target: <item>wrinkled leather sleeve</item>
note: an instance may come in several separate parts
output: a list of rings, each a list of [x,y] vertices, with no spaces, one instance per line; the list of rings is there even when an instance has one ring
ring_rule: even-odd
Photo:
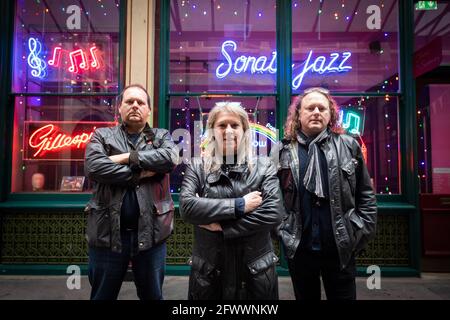
[[[377,206],[376,199],[369,173],[363,157],[361,149],[358,143],[354,140],[353,146],[355,157],[358,162],[356,170],[356,190],[355,200],[356,212],[363,223],[363,228],[361,229],[362,235],[360,242],[357,244],[356,251],[360,251],[366,246],[367,242],[375,236],[377,220]]]
[[[109,159],[109,156],[104,147],[104,140],[101,134],[101,129],[97,129],[92,136],[91,139],[86,148],[85,155],[85,175],[90,179],[98,183],[120,185],[125,186],[132,185],[138,181],[139,177],[139,173],[133,173],[127,165],[118,164]]]
[[[262,173],[264,176],[261,186],[260,192],[261,191],[263,200],[261,205],[255,210],[246,214],[244,217],[236,220],[225,221],[221,223],[224,237],[229,239],[247,236],[263,230],[269,231],[280,224],[284,211],[284,206],[282,202],[282,197],[276,170],[275,166],[271,160],[267,159],[266,161],[267,165],[263,168]]]
[[[158,173],[168,173],[172,171],[178,163],[179,155],[179,150],[168,131],[164,129],[157,129],[155,142],[154,143],[154,149],[150,150],[143,150],[137,152],[137,156],[138,166],[144,170],[152,171]]]
[[[201,197],[202,184],[203,182],[198,175],[202,173],[201,163],[197,163],[193,162],[187,165],[182,184],[180,195],[180,214],[183,220],[194,225],[202,225],[235,218],[235,198],[221,199],[207,198]]]

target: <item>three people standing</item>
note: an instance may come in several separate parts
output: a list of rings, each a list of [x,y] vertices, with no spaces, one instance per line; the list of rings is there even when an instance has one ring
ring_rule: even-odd
[[[356,299],[355,277],[356,273],[355,257],[375,234],[377,209],[374,191],[360,147],[356,140],[339,131],[337,106],[327,89],[311,88],[293,100],[285,126],[284,139],[272,149],[272,159],[253,155],[248,113],[237,102],[216,103],[207,120],[206,146],[201,157],[192,159],[186,169],[180,195],[180,214],[185,221],[194,225],[194,238],[188,299],[278,299],[278,285],[275,267],[278,259],[273,250],[271,232],[277,231],[283,246],[297,299],[321,299],[321,277],[328,299]],[[131,259],[139,299],[161,299],[166,250],[165,241],[172,231],[173,204],[169,193],[168,174],[178,162],[178,150],[167,130],[148,127],[147,120],[150,110],[150,98],[141,85],[130,85],[121,94],[119,110],[123,123],[115,127],[96,129],[86,151],[86,175],[95,182],[93,198],[88,205],[89,277],[92,287],[91,299],[116,299],[128,265]]]

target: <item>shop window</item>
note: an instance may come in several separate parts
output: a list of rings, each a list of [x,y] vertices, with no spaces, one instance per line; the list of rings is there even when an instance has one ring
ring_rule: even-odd
[[[251,133],[253,140],[253,149],[255,155],[269,155],[271,146],[278,140],[278,132],[275,127],[276,120],[275,97],[252,96],[254,97],[229,97],[221,98],[217,97],[213,98],[209,97],[172,97],[170,100],[170,130],[175,141],[178,145],[181,151],[181,163],[172,174],[171,179],[171,192],[179,193],[185,168],[192,157],[200,156],[207,118],[209,112],[214,106],[216,102],[227,101],[240,102],[243,108],[247,111],[251,125]]]
[[[399,157],[399,129],[398,122],[399,100],[399,63],[398,0],[297,1],[293,0],[291,9],[292,19],[292,83],[293,95],[300,94],[306,87],[319,86],[329,88],[340,105],[342,125],[362,144],[366,160],[377,194],[400,194]],[[195,1],[171,1],[170,20],[170,76],[168,105],[171,131],[183,127],[192,133],[196,130],[200,132],[203,119],[216,101],[240,101],[248,109],[254,108],[258,97],[273,118],[257,119],[277,131],[284,125],[285,118],[281,123],[276,123],[274,115],[286,106],[279,105],[275,95],[279,94],[276,81],[277,66],[276,27],[276,1]],[[183,164],[172,177],[172,192],[179,192]],[[191,154],[195,148],[195,144],[189,146]]]
[[[376,193],[381,194],[396,194],[400,193],[399,156],[399,143],[398,98],[387,96],[381,97],[372,97],[368,96],[350,97],[335,97],[340,109],[339,120],[343,129],[345,129],[346,133],[354,137],[360,144]]]
[[[46,1],[18,0],[16,4],[14,43],[12,92],[14,97],[14,113],[11,192],[85,192],[91,190],[91,184],[84,176],[84,152],[86,144],[95,128],[116,125],[115,97],[118,93],[119,83],[119,66],[120,0],[85,1]]]
[[[100,1],[56,1],[52,0],[46,1],[19,0],[16,7],[14,50],[13,91],[17,93],[74,93],[117,92],[118,85],[119,43],[119,1],[108,0]]]
[[[218,1],[200,0],[195,2],[189,1],[171,1],[170,28],[170,92],[267,92],[272,93],[276,91],[276,0],[260,1],[246,1],[238,0]]]
[[[308,1],[292,0],[292,53],[293,75],[292,86],[295,93],[312,86],[320,86],[328,88],[334,92],[386,92],[393,93],[399,91],[398,52],[398,0],[382,0],[374,1],[370,0]]]

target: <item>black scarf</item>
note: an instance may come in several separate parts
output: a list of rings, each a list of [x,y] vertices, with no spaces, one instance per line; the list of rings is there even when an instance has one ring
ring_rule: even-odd
[[[299,143],[308,147],[308,166],[303,180],[304,185],[307,190],[319,198],[325,198],[325,194],[323,188],[321,167],[319,161],[319,144],[330,136],[330,130],[327,128],[310,141],[308,146],[308,139],[302,134],[298,134],[297,137]]]

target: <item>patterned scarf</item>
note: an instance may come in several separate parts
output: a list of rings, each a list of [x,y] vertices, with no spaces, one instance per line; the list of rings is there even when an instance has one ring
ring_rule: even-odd
[[[321,171],[321,168],[319,158],[319,144],[330,136],[330,131],[328,128],[324,130],[311,141],[309,142],[308,153],[308,165],[303,181],[305,188],[310,192],[315,195],[319,198],[325,198],[325,194],[323,188],[322,178],[323,174]],[[308,142],[306,138],[303,134],[298,134],[297,137],[298,142],[303,145],[308,146]]]

